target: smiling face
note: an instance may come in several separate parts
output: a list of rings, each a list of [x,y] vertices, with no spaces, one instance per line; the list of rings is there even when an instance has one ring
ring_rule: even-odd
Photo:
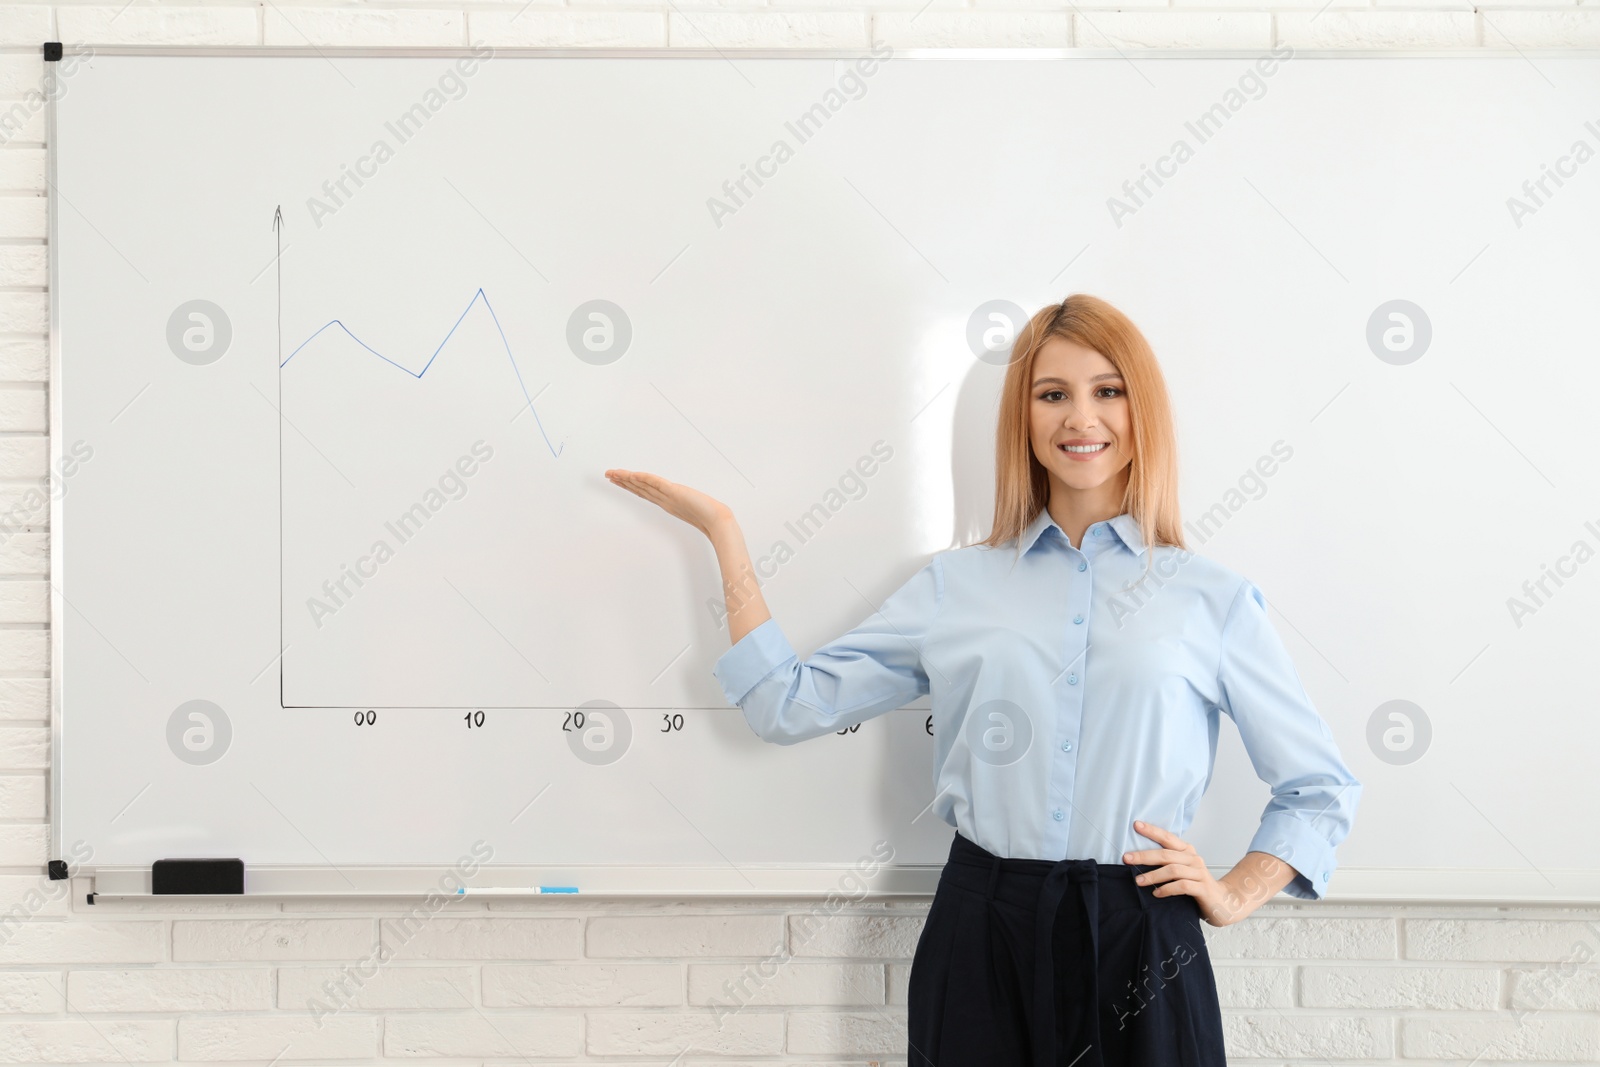
[[[1074,491],[1103,491],[1107,496],[1106,505],[1116,506],[1126,485],[1132,454],[1130,411],[1124,380],[1113,364],[1099,352],[1054,335],[1043,343],[1035,357],[1030,394],[1030,437],[1034,455],[1050,474],[1052,496],[1063,488]]]

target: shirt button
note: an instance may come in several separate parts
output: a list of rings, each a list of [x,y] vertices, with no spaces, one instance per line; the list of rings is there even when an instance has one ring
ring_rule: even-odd
[[[1076,614],[1073,619],[1074,624],[1082,624],[1084,620],[1084,616],[1081,614]]]
[[[1073,746],[1071,740],[1066,740],[1062,742],[1061,747],[1063,751],[1070,752]],[[1326,878],[1326,873],[1323,877]]]
[[[1078,568],[1079,572],[1086,570],[1087,566],[1086,562],[1080,561]]]
[[[1325,871],[1322,874],[1322,880],[1326,882],[1329,878],[1329,872]]]
[[[1095,536],[1104,536],[1105,532],[1105,528],[1103,526],[1097,525],[1095,529]]]
[[[1068,679],[1069,684],[1076,684],[1077,676],[1075,672],[1069,674]]]
[[[1064,813],[1060,807],[1052,810],[1052,818],[1057,821],[1062,821],[1064,818]]]

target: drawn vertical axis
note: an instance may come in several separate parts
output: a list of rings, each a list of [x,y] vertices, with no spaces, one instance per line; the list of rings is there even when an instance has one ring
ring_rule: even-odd
[[[280,203],[276,208],[273,223],[277,248],[275,259],[276,280],[277,354],[277,401],[279,418],[277,422],[279,467],[278,471],[279,493],[279,580],[280,650],[278,654],[280,691],[280,707],[286,705],[286,686],[284,662],[286,622],[284,610],[284,516],[282,410],[283,400],[282,377],[283,350],[281,261],[283,216]]]

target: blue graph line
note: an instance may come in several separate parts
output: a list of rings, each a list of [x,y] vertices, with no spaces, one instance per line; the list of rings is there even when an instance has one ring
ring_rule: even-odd
[[[279,366],[281,370],[297,353],[328,328],[337,326],[359,345],[379,358],[418,379],[422,378],[478,299],[482,299],[499,333],[507,356],[529,409],[533,413],[548,447],[550,442],[529,394],[498,318],[481,286],[421,370],[414,371],[377,351],[365,343],[338,319],[332,320],[314,333],[292,351]],[[558,456],[565,443],[558,447],[552,447],[552,456]]]

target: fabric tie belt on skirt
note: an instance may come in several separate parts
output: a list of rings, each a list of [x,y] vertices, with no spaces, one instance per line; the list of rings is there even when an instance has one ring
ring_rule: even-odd
[[[990,892],[1002,871],[1043,876],[1035,912],[1033,1008],[1031,1026],[1031,1067],[1066,1067],[1058,1061],[1056,1021],[1054,930],[1056,918],[1071,884],[1076,886],[1089,948],[1076,958],[1062,961],[1068,971],[1085,975],[1085,999],[1078,1012],[1083,1023],[1079,1034],[1089,1042],[1087,1050],[1072,1050],[1071,1067],[1103,1067],[1099,1001],[1099,885],[1102,878],[1133,879],[1141,869],[1128,865],[1106,864],[1090,859],[1037,860],[1007,859],[996,856],[958,834],[950,859],[957,862],[980,863],[990,867]],[[1143,966],[1148,914],[1144,891],[1136,883],[1132,884],[1140,907],[1137,964]]]
[[[1102,1067],[1099,1021],[1099,883],[1104,865],[1089,859],[1068,859],[1055,862],[1044,878],[1036,914],[1033,1060],[1035,1067],[1056,1067],[1054,926],[1055,920],[1069,884],[1077,885],[1089,940],[1089,954],[1067,962],[1074,970],[1087,976],[1085,1002],[1081,1015],[1086,1022],[1084,1035],[1090,1043],[1085,1056],[1073,1062],[1079,1067]],[[1141,914],[1139,926],[1139,947],[1134,959],[1143,963],[1146,917]],[[1137,893],[1141,911],[1146,907],[1143,893]],[[1114,868],[1125,871],[1130,879],[1134,873],[1132,867]]]

